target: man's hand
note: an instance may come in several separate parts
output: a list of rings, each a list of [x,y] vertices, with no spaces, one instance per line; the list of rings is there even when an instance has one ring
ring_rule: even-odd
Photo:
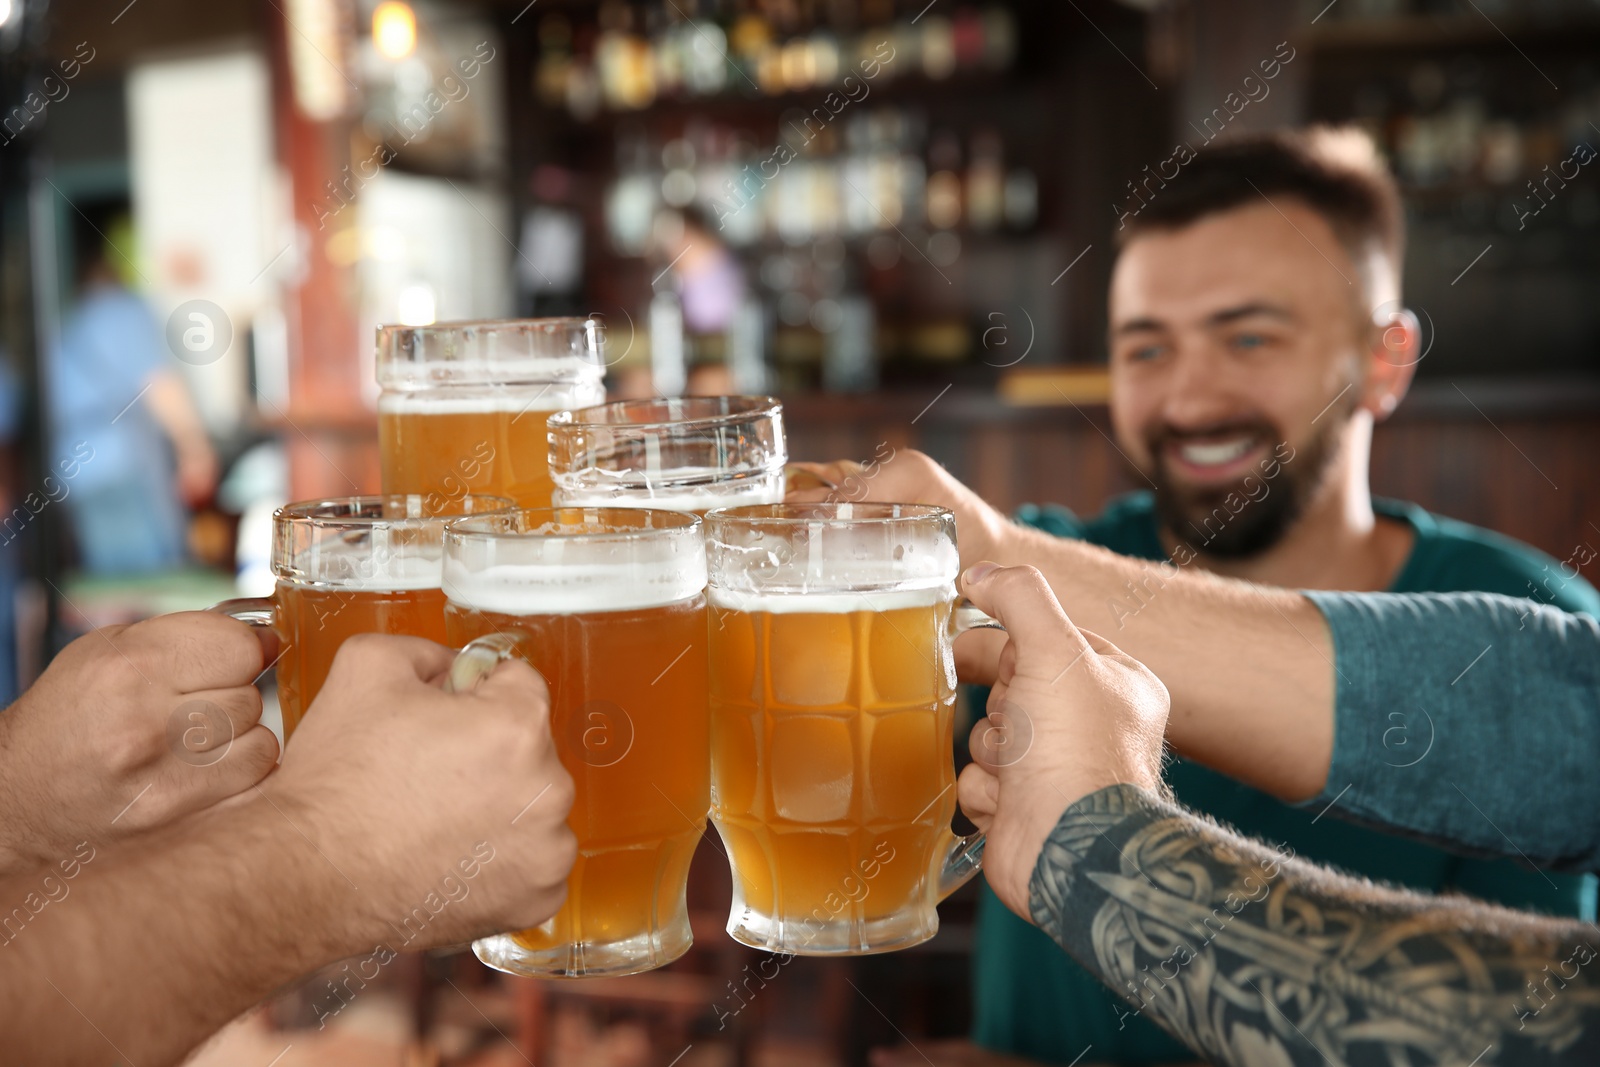
[[[1003,623],[1007,632],[985,718],[976,723],[969,742],[975,762],[962,771],[958,785],[961,808],[988,837],[983,860],[984,875],[1001,901],[1027,919],[1029,882],[1046,838],[1068,805],[1105,787],[1125,782],[1159,794],[1168,697],[1165,687],[1148,669],[1093,633],[1078,630],[1067,617],[1041,574],[1030,566],[1002,568],[984,562],[963,574],[963,591],[980,608]]]
[[[340,873],[331,886],[340,899],[329,902],[373,940],[395,944],[395,928],[430,896],[450,902],[439,911],[424,910],[428,923],[412,949],[459,943],[481,935],[536,926],[554,913],[565,897],[565,881],[576,855],[576,839],[565,822],[575,794],[572,780],[559,761],[550,732],[549,690],[536,671],[520,659],[503,663],[471,693],[447,694],[439,688],[454,653],[425,639],[359,634],[342,643],[323,687],[286,750],[281,769],[261,790]]]
[[[72,641],[52,662],[36,683],[0,716],[0,873],[55,862],[84,840],[97,845],[162,824],[236,794],[260,781],[274,766],[279,751],[275,737],[258,722],[263,705],[252,682],[276,654],[276,640],[224,615],[185,611],[125,626],[105,627]]]
[[[947,508],[956,515],[958,545],[963,566],[1003,555],[999,547],[1014,526],[1008,519],[925,454],[912,449],[890,450],[865,463],[848,460],[828,463],[794,463],[789,466],[803,476],[790,479],[792,487],[785,497],[790,502],[872,502],[928,504]]]
[[[176,1063],[208,1034],[285,984],[335,960],[360,956],[353,969],[367,982],[399,952],[455,944],[489,933],[538,925],[559,907],[577,846],[565,823],[574,788],[554,753],[545,683],[524,662],[503,663],[471,693],[447,694],[438,687],[452,652],[423,639],[359,634],[342,644],[323,688],[276,771],[242,798],[211,807],[120,848],[107,848],[58,875],[30,872],[0,882],[0,900],[30,903],[0,940],[0,1022],[10,1063],[103,1063],[110,1045],[128,1063]]]

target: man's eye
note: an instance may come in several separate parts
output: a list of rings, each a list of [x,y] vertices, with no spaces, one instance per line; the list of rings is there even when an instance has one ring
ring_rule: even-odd
[[[1149,345],[1138,346],[1128,350],[1127,358],[1133,362],[1143,362],[1152,360],[1158,357],[1163,351],[1162,346],[1153,344]]]
[[[1235,336],[1234,346],[1241,349],[1250,350],[1263,347],[1267,344],[1267,340],[1264,336],[1256,334],[1243,334]]]

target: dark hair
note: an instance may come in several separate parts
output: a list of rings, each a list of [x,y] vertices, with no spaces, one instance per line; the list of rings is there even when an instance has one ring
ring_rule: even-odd
[[[1184,227],[1206,216],[1270,199],[1291,198],[1301,201],[1325,219],[1360,269],[1373,247],[1389,262],[1398,286],[1404,254],[1404,221],[1399,189],[1367,135],[1355,127],[1322,127],[1223,137],[1194,151],[1172,179],[1138,182],[1150,195],[1135,212],[1127,212],[1116,235],[1119,248],[1143,233]]]

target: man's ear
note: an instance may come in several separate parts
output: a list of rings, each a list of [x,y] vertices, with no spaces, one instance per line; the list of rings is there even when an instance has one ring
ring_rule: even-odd
[[[1409,389],[1417,365],[1425,354],[1421,325],[1415,313],[1404,307],[1395,308],[1391,305],[1381,310],[1374,319],[1369,346],[1370,363],[1362,398],[1362,407],[1372,413],[1376,421],[1382,421],[1392,414]]]

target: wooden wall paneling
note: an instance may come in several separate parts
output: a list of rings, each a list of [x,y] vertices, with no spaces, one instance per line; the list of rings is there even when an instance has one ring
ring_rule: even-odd
[[[1377,428],[1373,447],[1372,482],[1376,494],[1412,501],[1435,512],[1492,529],[1528,543],[1562,561],[1571,559],[1588,580],[1600,586],[1600,485],[1592,466],[1600,452],[1600,419],[1586,415],[1493,414],[1493,423],[1476,412],[1405,414]],[[1094,514],[1113,496],[1142,486],[1110,439],[1108,415],[1102,407],[967,410],[952,402],[948,417],[929,415],[910,425],[916,409],[893,400],[863,400],[850,405],[796,401],[788,412],[792,455],[802,459],[870,458],[881,442],[922,449],[999,508],[1009,511],[1024,503],[1059,503],[1086,517]]]

